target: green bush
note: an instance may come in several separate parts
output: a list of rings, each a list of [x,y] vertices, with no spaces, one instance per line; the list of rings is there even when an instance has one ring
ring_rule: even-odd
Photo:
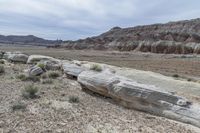
[[[97,64],[93,64],[91,68],[89,69],[92,70],[100,72],[102,71],[102,67],[101,66]]]
[[[27,99],[30,98],[32,99],[37,97],[37,95],[36,95],[38,91],[38,88],[33,85],[27,85],[29,86],[25,86],[24,90],[22,92],[22,96]]]
[[[75,96],[70,96],[69,98],[69,102],[72,103],[79,103],[79,97]]]
[[[0,66],[0,75],[5,73],[5,69],[4,66]]]
[[[60,73],[57,71],[49,71],[48,73],[48,77],[54,79],[60,76]]]

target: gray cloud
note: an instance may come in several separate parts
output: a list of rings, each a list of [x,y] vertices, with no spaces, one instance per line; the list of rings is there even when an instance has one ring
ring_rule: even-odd
[[[199,17],[200,11],[199,7],[200,1],[196,0],[152,0],[122,0],[124,1],[116,0],[0,0],[0,34],[21,34],[25,35],[28,34],[33,34],[42,37],[50,39],[73,39],[84,38],[90,36],[97,35],[108,30],[114,26],[118,26],[125,27],[146,24],[157,23],[161,23],[171,21],[186,19],[190,19]]]

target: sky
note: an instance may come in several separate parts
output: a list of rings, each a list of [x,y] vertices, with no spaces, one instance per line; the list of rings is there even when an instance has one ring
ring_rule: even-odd
[[[107,31],[113,27],[117,26],[122,27],[131,27],[139,25],[144,25],[156,23],[165,23],[171,21],[184,20],[191,19],[200,18],[200,0],[0,0],[0,34],[5,35],[33,35],[48,39],[76,40],[77,39],[95,36]]]

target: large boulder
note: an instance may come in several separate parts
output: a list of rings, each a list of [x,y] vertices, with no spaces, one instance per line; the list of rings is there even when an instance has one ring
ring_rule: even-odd
[[[184,98],[181,97],[161,90],[161,89],[151,85],[146,84],[142,84],[126,78],[110,73],[103,72],[87,71],[82,71],[78,76],[78,81],[82,86],[84,88],[100,94],[107,97],[110,97],[116,101],[120,104],[125,106],[129,108],[133,108],[142,111],[148,112],[159,116],[163,116],[168,118],[186,123],[189,123],[195,126],[200,127],[200,106],[198,105],[193,104]]]
[[[15,62],[19,62],[26,63],[28,59],[29,56],[20,52],[6,52],[3,54],[3,58],[10,61]]]
[[[30,76],[38,76],[44,73],[43,69],[37,66],[35,66],[31,67],[28,71]]]
[[[37,63],[41,61],[51,61],[55,62],[60,63],[60,60],[54,58],[49,56],[39,55],[30,55],[27,61],[28,64],[33,64]]]

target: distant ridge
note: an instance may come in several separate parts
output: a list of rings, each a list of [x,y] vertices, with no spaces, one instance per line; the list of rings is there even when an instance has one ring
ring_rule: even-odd
[[[43,46],[54,45],[61,44],[62,40],[46,40],[42,38],[37,37],[33,35],[22,36],[14,35],[7,35],[9,36],[0,35],[0,43],[9,44],[24,45],[30,45]]]

